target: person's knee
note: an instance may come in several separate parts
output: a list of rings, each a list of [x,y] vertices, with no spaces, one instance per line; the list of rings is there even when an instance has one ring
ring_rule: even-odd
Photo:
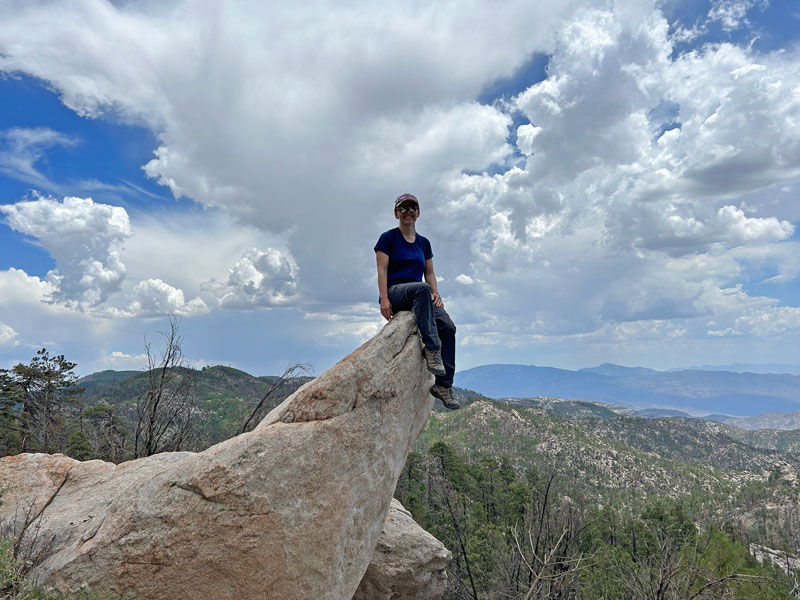
[[[431,288],[429,284],[425,282],[415,282],[412,287],[413,292],[415,296],[423,295],[427,294],[429,298],[432,292]]]

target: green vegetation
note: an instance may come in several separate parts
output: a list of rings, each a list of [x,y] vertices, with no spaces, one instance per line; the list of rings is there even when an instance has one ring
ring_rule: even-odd
[[[580,403],[539,399],[505,402],[477,398],[460,411],[433,414],[402,474],[396,494],[422,525],[442,540],[453,553],[447,599],[530,598],[797,598],[795,584],[800,528],[800,483],[796,476],[797,457],[749,445],[738,436],[728,435],[727,426],[680,418],[643,419],[592,409]],[[770,556],[779,566],[756,560],[753,555]],[[548,565],[536,560],[550,554]]]
[[[67,600],[63,595],[46,592],[43,588],[25,575],[25,562],[16,556],[14,538],[0,538],[0,599],[5,600]],[[115,596],[107,593],[86,590],[68,600],[116,600]]]
[[[51,357],[46,349],[41,349],[29,364],[19,364],[8,370],[0,370],[0,457],[25,452],[63,453],[79,460],[99,459],[116,463],[152,453],[173,450],[201,450],[241,432],[249,418],[251,426],[311,377],[295,377],[296,370],[305,370],[304,365],[295,365],[280,376],[255,377],[233,368],[222,366],[193,369],[180,362],[154,364],[146,371],[102,372],[80,379],[74,373],[75,365],[61,356]]]
[[[409,457],[395,494],[421,525],[443,542],[453,553],[446,599],[535,598],[567,598],[584,600],[658,598],[666,600],[694,598],[793,599],[793,580],[781,568],[761,563],[752,557],[741,532],[710,523],[698,529],[695,513],[680,500],[648,497],[628,506],[598,505],[560,479],[557,473],[545,474],[531,468],[520,476],[507,458],[478,454],[469,459],[444,442],[437,441],[425,453],[413,452]]]
[[[22,452],[62,452],[66,450],[70,435],[73,431],[72,418],[80,413],[80,393],[84,390],[76,385],[77,377],[73,371],[75,364],[65,360],[63,354],[52,358],[43,347],[28,365],[18,364],[10,370],[0,369],[0,449],[4,455]]]

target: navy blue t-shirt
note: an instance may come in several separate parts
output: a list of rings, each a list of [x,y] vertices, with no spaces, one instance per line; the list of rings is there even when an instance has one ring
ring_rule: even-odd
[[[382,233],[374,248],[375,252],[379,250],[390,256],[387,273],[387,285],[389,286],[400,283],[417,282],[422,281],[426,260],[433,257],[431,246],[429,240],[417,233],[413,243],[407,242],[398,227]]]

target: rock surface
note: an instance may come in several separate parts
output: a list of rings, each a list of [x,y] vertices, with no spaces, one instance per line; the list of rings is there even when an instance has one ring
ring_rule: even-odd
[[[165,453],[116,465],[99,461],[78,462],[63,456],[25,455],[0,459],[0,485],[3,489],[0,525],[21,535],[33,563],[31,575],[51,589],[73,593],[85,587],[108,590],[125,599],[203,598],[207,600],[257,598],[283,600],[352,598],[366,570],[384,524],[394,488],[408,452],[427,421],[434,400],[427,390],[432,382],[422,359],[420,339],[411,313],[400,313],[375,337],[312,382],[305,385],[267,415],[254,431],[233,438],[199,453]]]
[[[397,500],[393,500],[370,564],[352,600],[439,600],[444,593],[447,581],[445,570],[451,559],[451,554],[440,541],[421,528]]]

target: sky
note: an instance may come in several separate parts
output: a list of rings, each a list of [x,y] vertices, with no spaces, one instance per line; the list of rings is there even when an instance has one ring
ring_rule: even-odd
[[[308,363],[319,374],[381,330],[373,246],[380,233],[395,226],[393,198],[409,191],[421,200],[417,231],[431,240],[441,295],[458,329],[457,369],[495,363],[532,364],[574,369],[606,362],[659,369],[734,363],[800,363],[800,3],[796,0],[618,0],[390,2],[199,0],[0,0],[0,369],[29,361],[42,346],[77,363],[76,373],[145,368],[144,344],[159,348],[171,314],[179,317],[184,352],[194,366],[225,364],[258,375],[279,373],[291,363]]]

